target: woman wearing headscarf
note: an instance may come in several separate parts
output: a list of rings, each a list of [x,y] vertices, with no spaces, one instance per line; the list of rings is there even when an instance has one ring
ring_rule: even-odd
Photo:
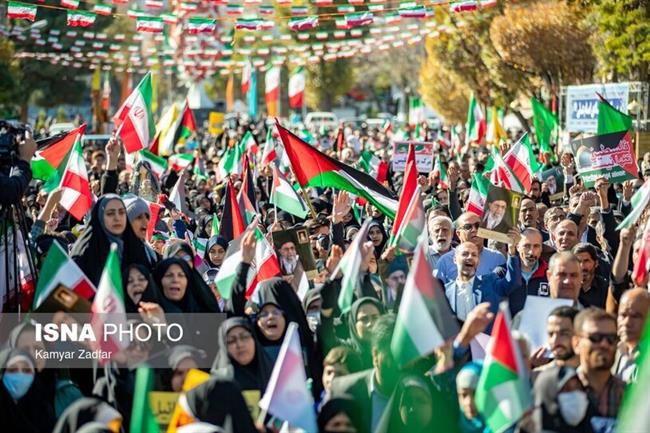
[[[163,370],[161,375],[162,389],[166,391],[177,392],[181,392],[187,373],[192,369],[198,369],[201,362],[205,357],[205,353],[201,350],[189,345],[178,345],[171,348],[167,358],[169,370]]]
[[[115,194],[106,194],[99,199],[92,208],[88,226],[80,237],[75,243],[72,250],[71,257],[97,287],[109,252],[111,244],[115,243],[118,248],[118,252],[122,266],[135,263],[148,266],[149,262],[142,241],[136,236],[127,220],[126,208],[120,197]]]
[[[259,391],[260,396],[264,393],[273,368],[273,363],[255,337],[253,330],[248,319],[241,317],[233,317],[226,320],[219,328],[219,349],[212,368],[212,373],[235,380],[243,391]]]
[[[26,352],[19,349],[7,348],[0,352],[0,416],[3,431],[11,432],[44,433],[50,432],[56,420],[53,413],[45,413],[40,411],[41,407],[35,405],[28,396],[33,385],[36,372],[35,364],[31,356]]]
[[[330,399],[323,405],[318,415],[317,420],[318,429],[319,433],[362,433],[361,423],[359,417],[363,415],[355,401],[351,397],[343,396]]]
[[[462,367],[458,372],[455,379],[456,385],[456,391],[459,409],[459,418],[458,425],[461,433],[491,433],[491,430],[487,426],[485,420],[478,411],[475,402],[475,395],[482,367],[481,363],[473,362],[469,362]]]
[[[201,277],[190,269],[186,261],[175,257],[164,259],[159,263],[154,272],[154,282],[160,290],[162,296],[161,303],[163,310],[167,313],[205,313],[220,312],[219,306],[216,299]]]
[[[91,423],[99,423],[105,426],[113,433],[119,433],[122,425],[122,416],[113,406],[95,397],[84,397],[68,407],[56,423],[53,433],[75,433],[84,426]]]
[[[352,305],[347,317],[349,336],[347,340],[341,343],[350,349],[353,361],[356,358],[357,365],[352,364],[352,372],[364,370],[373,367],[372,360],[372,353],[370,347],[370,342],[372,334],[372,328],[377,319],[386,312],[383,305],[378,299],[370,297],[364,297],[355,301]]]
[[[158,255],[156,253],[147,243],[147,229],[151,216],[151,212],[149,206],[145,200],[132,194],[128,194],[123,200],[126,208],[128,221],[135,234],[140,240],[142,244],[148,260],[148,267],[153,268],[159,259]]]
[[[202,215],[202,216],[198,218],[196,231],[195,232],[195,236],[198,238],[209,238],[213,235],[208,231],[211,230],[211,226],[213,218],[213,214]]]
[[[203,256],[204,262],[208,268],[218,270],[221,266],[227,250],[228,244],[227,240],[221,236],[215,235],[210,237],[207,243],[204,258]]]
[[[140,302],[149,302],[161,304],[161,295],[158,288],[154,282],[151,273],[147,267],[137,264],[131,264],[125,268],[122,274],[123,278],[123,286],[127,295],[124,299],[126,313],[138,313],[138,310]]]

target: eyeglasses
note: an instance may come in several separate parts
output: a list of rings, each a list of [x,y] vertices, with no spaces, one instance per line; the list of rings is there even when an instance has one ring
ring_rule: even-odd
[[[274,309],[270,310],[266,310],[262,312],[259,313],[258,318],[263,319],[264,319],[271,316],[278,317],[282,316],[282,310],[277,309]]]
[[[478,222],[474,223],[468,223],[463,225],[459,227],[459,229],[467,231],[474,229],[476,230],[480,227],[480,223]]]
[[[604,339],[609,345],[613,345],[616,344],[618,340],[618,336],[616,334],[594,333],[596,334],[584,335],[583,336],[583,337],[588,338],[592,343],[596,344],[601,343]]]
[[[252,335],[248,333],[243,333],[238,336],[234,336],[230,338],[228,338],[226,342],[228,346],[236,345],[238,343],[236,342],[244,343],[252,339]]]
[[[368,326],[373,324],[379,317],[379,315],[370,315],[368,316],[363,316],[358,318],[357,321],[358,322],[362,323],[364,326]]]

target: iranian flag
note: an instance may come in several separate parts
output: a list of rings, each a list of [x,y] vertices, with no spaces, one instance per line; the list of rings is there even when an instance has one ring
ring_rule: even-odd
[[[505,188],[515,192],[525,193],[525,189],[522,182],[512,170],[512,168],[506,163],[498,152],[492,152],[493,163],[493,167],[491,171],[490,179],[493,184],[498,186],[502,183]]]
[[[93,12],[94,12],[99,15],[106,16],[110,16],[112,12],[112,7],[113,6],[104,4],[98,3],[93,6]]]
[[[273,137],[272,126],[267,128],[267,133],[265,142],[260,163],[262,166],[266,166],[275,160],[277,156],[277,153],[275,149],[275,140]]]
[[[449,187],[446,168],[443,165],[439,154],[438,154],[434,163],[432,176],[438,180],[439,186],[444,189],[450,188]]]
[[[96,14],[91,12],[79,11],[72,11],[68,10],[67,13],[67,25],[73,27],[88,27],[95,23],[96,18]]]
[[[417,244],[419,236],[424,232],[426,223],[426,217],[421,197],[421,191],[418,185],[409,201],[399,227],[397,229],[395,237],[395,244],[399,246],[400,250],[407,252],[412,252],[415,248]]]
[[[256,141],[254,137],[250,131],[246,131],[246,132],[242,138],[240,145],[241,149],[244,149],[244,155],[249,155],[252,159],[258,154],[259,148]]]
[[[242,69],[241,86],[241,92],[243,95],[247,94],[250,87],[252,70],[252,65],[250,61],[246,60]]]
[[[150,165],[153,172],[159,179],[162,175],[167,169],[168,162],[165,158],[158,156],[147,150],[143,150],[139,152],[139,160],[145,162],[146,162]]]
[[[341,283],[341,288],[338,299],[338,305],[343,315],[350,310],[352,303],[354,291],[357,284],[361,265],[363,261],[361,246],[367,240],[369,225],[371,220],[366,220],[355,236],[352,242],[344,254],[329,280],[334,280],[339,272],[343,272],[343,277]]]
[[[278,122],[277,126],[286,154],[289,159],[298,183],[303,187],[311,186],[316,187],[330,187],[344,190],[368,200],[383,213],[393,219],[397,210],[397,201],[392,193],[370,176],[320,152],[283,127]]]
[[[305,218],[309,211],[308,207],[303,200],[292,187],[285,177],[280,172],[274,164],[273,169],[273,183],[269,201],[281,209],[300,218]]]
[[[281,274],[280,264],[272,246],[266,239],[263,233],[255,226],[256,243],[255,256],[253,269],[254,273],[248,282],[246,294],[247,299],[255,296],[258,284],[266,280],[277,276]]]
[[[61,0],[60,2],[61,6],[62,6],[69,9],[77,9],[79,5],[79,0]]]
[[[216,29],[216,20],[212,18],[202,17],[192,17],[187,20],[186,27],[187,31],[191,34],[208,33],[213,33]]]
[[[630,201],[631,202],[632,210],[617,227],[616,230],[619,230],[623,228],[630,228],[637,222],[650,202],[650,181],[646,181],[639,190],[635,192]]]
[[[92,207],[93,199],[88,178],[85,161],[83,157],[80,136],[79,134],[71,151],[61,179],[60,186],[63,190],[60,203],[75,219],[82,220],[85,215]]]
[[[475,173],[473,177],[469,196],[466,211],[474,213],[480,217],[482,217],[490,183],[486,177]]]
[[[91,308],[91,322],[97,341],[92,343],[95,350],[101,350],[107,352],[112,355],[128,347],[130,341],[124,341],[118,338],[114,335],[104,335],[104,326],[109,323],[123,329],[127,329],[127,321],[124,303],[124,293],[122,285],[122,279],[120,271],[120,261],[117,250],[117,245],[113,243],[110,249]],[[105,364],[108,360],[100,360],[100,364]]]
[[[535,173],[542,169],[541,164],[537,161],[534,153],[527,133],[525,133],[516,144],[512,146],[508,152],[503,156],[503,160],[510,168],[512,172],[516,177],[526,193],[531,191],[532,183]]]
[[[181,171],[188,167],[194,160],[193,155],[188,153],[181,154],[175,154],[170,157],[168,161],[170,165],[171,170],[176,171]]]
[[[486,132],[486,121],[485,116],[478,102],[472,93],[469,103],[466,128],[466,136],[465,143],[468,144],[472,142],[479,142],[484,136]]]
[[[306,17],[294,17],[289,20],[288,25],[289,30],[294,31],[302,31],[311,30],[317,28],[319,24],[319,20],[317,16],[310,16]]]
[[[499,312],[496,317],[486,352],[486,356],[477,387],[475,397],[476,406],[485,419],[488,427],[495,433],[501,433],[507,430],[523,416],[532,406],[530,387],[528,376],[518,345],[512,338],[507,308],[507,303],[502,303]]]
[[[277,66],[271,65],[267,70],[265,76],[265,99],[267,107],[267,115],[273,117],[278,116],[278,105],[280,86],[280,77],[281,69]]]
[[[374,16],[372,12],[358,12],[356,13],[344,14],[344,19],[347,25],[351,27],[357,27],[371,25],[374,21]]]
[[[175,14],[171,13],[163,13],[159,15],[161,16],[159,17],[163,18],[164,23],[169,24],[177,24],[178,22],[178,18]]]
[[[140,32],[151,33],[161,33],[164,28],[164,22],[163,18],[159,17],[149,16],[145,15],[141,15],[136,18],[136,31]]]
[[[265,392],[259,403],[260,408],[277,418],[287,422],[292,427],[297,427],[308,433],[318,433],[313,397],[307,386],[307,380],[304,365],[302,348],[298,332],[298,325],[294,322],[289,322],[286,333]]]
[[[437,279],[433,277],[433,272],[428,259],[428,238],[423,228],[419,233],[419,237],[413,260],[404,288],[391,343],[391,349],[396,361],[400,366],[404,366],[420,358],[430,354],[459,332],[458,323],[451,311],[442,286]]]
[[[118,129],[117,134],[121,139],[127,153],[133,153],[148,148],[155,135],[155,126],[152,109],[152,92],[151,73],[148,72],[118,110],[112,119]]]
[[[421,99],[418,97],[411,97],[409,100],[409,109],[408,122],[410,127],[414,128],[421,123],[424,119],[424,108]]]
[[[86,276],[76,263],[72,260],[56,240],[49,249],[40,271],[35,293],[33,304],[33,310],[37,309],[45,300],[56,287],[60,284],[68,288],[84,299],[90,299],[95,293],[95,288],[92,283]]]
[[[79,127],[68,132],[58,134],[54,136],[38,141],[38,144],[41,149],[36,151],[31,161],[32,175],[35,179],[47,180],[54,176],[64,162],[68,154],[77,140],[83,135],[86,125],[84,124]]]
[[[37,12],[37,6],[32,4],[23,3],[21,2],[9,1],[7,11],[7,18],[12,19],[23,19],[31,21],[35,21],[36,16]]]
[[[289,80],[288,97],[289,95],[289,107],[295,109],[299,109],[303,107],[304,101],[305,83],[305,79],[304,68],[301,66],[294,69],[291,73]]]

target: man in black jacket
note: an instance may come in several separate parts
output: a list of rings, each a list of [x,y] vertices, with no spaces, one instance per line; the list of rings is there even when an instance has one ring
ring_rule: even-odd
[[[18,143],[18,158],[10,167],[8,173],[3,172],[5,167],[0,167],[3,169],[0,173],[0,191],[3,191],[0,195],[0,205],[5,206],[19,203],[32,177],[30,163],[37,146],[31,135],[31,132],[27,131],[23,140]]]

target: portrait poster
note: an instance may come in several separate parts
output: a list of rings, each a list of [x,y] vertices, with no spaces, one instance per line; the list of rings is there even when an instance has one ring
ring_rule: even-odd
[[[492,239],[506,243],[511,243],[512,241],[508,235],[508,231],[517,225],[520,208],[523,194],[516,192],[490,184],[484,207],[484,211],[478,232],[478,236],[488,239]]]
[[[281,260],[280,254],[280,250],[285,243],[290,242],[294,244],[298,258],[308,278],[313,279],[318,273],[315,260],[311,246],[309,231],[306,227],[301,226],[297,226],[286,230],[272,232],[273,243],[279,260]]]
[[[406,162],[409,146],[411,145],[415,146],[415,154],[416,166],[419,173],[429,173],[433,170],[434,154],[434,147],[432,142],[397,141],[393,145],[392,168],[394,172],[404,172],[406,168]]]

